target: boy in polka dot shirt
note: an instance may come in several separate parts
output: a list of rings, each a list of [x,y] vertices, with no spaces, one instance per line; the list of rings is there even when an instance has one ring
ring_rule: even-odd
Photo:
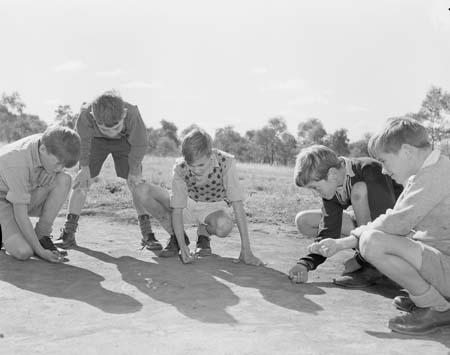
[[[147,211],[159,220],[164,229],[171,235],[169,242],[159,256],[164,257],[175,256],[179,254],[183,263],[190,263],[194,261],[196,255],[205,256],[211,255],[210,236],[227,237],[232,230],[233,222],[229,212],[230,206],[233,208],[241,239],[241,250],[238,260],[251,265],[262,265],[262,261],[253,255],[250,245],[246,215],[243,205],[243,194],[239,184],[234,157],[227,153],[212,148],[212,139],[203,129],[193,129],[182,141],[182,158],[178,159],[174,166],[171,192],[157,186],[147,183],[140,185],[136,194]],[[184,223],[185,219],[194,220],[199,224],[197,232],[198,237],[195,256],[190,252],[188,245],[189,241],[184,231]]]

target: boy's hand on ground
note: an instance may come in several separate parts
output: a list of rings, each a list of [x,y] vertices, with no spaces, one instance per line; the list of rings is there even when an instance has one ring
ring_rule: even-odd
[[[192,253],[190,251],[188,247],[186,247],[180,251],[180,258],[183,264],[189,264],[193,263],[196,259],[196,256]]]
[[[56,174],[54,173],[49,173],[43,168],[41,168],[38,174],[37,182],[39,187],[46,186],[48,186],[52,184],[56,177]]]
[[[89,187],[89,183],[91,178],[90,171],[89,167],[82,167],[77,174],[74,180],[73,185],[73,189],[80,188],[87,188]]]
[[[328,238],[320,241],[321,242],[316,242],[308,246],[308,251],[312,253],[319,254],[325,257],[330,257],[335,254],[339,251],[339,246],[336,239]]]
[[[39,256],[45,260],[52,263],[61,263],[66,260],[58,251],[53,251],[45,249],[43,251],[39,253]]]
[[[290,269],[288,276],[291,281],[295,283],[306,283],[308,280],[308,270],[305,266],[300,264],[296,264],[293,268]]]
[[[250,252],[245,252],[241,251],[241,252],[238,259],[234,261],[237,263],[242,262],[243,262],[248,265],[260,266],[264,266],[265,265],[260,259],[255,256]]]

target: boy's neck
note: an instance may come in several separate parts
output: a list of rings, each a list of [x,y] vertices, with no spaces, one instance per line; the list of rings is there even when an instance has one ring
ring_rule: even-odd
[[[413,171],[414,169],[414,174],[418,172],[421,168],[426,160],[432,152],[432,150],[431,148],[427,148],[425,149],[417,149],[415,159],[411,159],[412,162],[414,162]]]

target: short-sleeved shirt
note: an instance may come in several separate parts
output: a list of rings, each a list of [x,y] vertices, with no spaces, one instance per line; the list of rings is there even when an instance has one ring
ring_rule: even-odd
[[[141,164],[148,147],[148,138],[145,124],[140,114],[138,107],[125,102],[123,106],[127,109],[127,113],[124,119],[124,125],[122,131],[115,137],[107,137],[100,131],[92,114],[92,104],[87,104],[83,105],[76,123],[76,129],[80,136],[81,140],[81,149],[80,166],[88,166],[90,159],[92,138],[101,138],[113,141],[122,139],[125,137],[130,145],[128,157],[129,169],[129,173],[133,175],[137,175],[141,173]]]
[[[43,169],[39,154],[40,139],[43,134],[36,134],[24,138],[0,148],[0,199],[4,199],[13,204],[29,204],[32,192],[38,188],[38,180],[39,172]]]
[[[172,188],[170,198],[170,206],[173,208],[186,208],[187,204],[187,199],[190,198],[195,201],[208,202],[224,201],[229,202],[243,201],[244,197],[239,183],[234,156],[217,149],[212,149],[212,156],[213,162],[211,170],[206,172],[203,176],[197,177],[183,158],[180,158],[175,164],[173,169]]]
[[[337,189],[334,197],[331,200],[323,199],[322,212],[322,218],[319,228],[317,240],[328,238],[339,238],[341,234],[343,211],[351,205],[351,194],[354,185],[359,182],[365,182],[367,187],[369,208],[372,221],[380,215],[386,212],[387,209],[392,208],[403,190],[402,186],[393,181],[389,176],[382,173],[382,167],[380,162],[370,158],[348,158],[340,157],[345,165],[346,171],[343,185]],[[300,259],[299,263],[308,267],[308,269],[313,270],[327,259],[319,254],[310,254]]]

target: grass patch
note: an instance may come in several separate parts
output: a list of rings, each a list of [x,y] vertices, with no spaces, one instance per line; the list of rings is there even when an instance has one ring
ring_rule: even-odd
[[[246,197],[244,204],[249,221],[253,223],[267,223],[276,225],[287,224],[293,225],[296,214],[301,210],[320,207],[320,199],[313,197],[307,190],[297,188],[293,183],[292,176],[293,172],[292,168],[257,164],[238,163],[237,168],[241,185]],[[131,195],[124,179],[116,178],[113,161],[110,156],[106,161],[99,176],[90,189],[82,215],[94,215],[114,218],[114,219],[133,223],[137,223],[137,217],[132,202]],[[160,157],[146,156],[143,162],[143,176],[149,182],[170,189],[173,165],[176,159],[170,157],[164,158]],[[67,209],[63,209],[60,214],[65,215]],[[70,172],[74,174],[74,170]]]

